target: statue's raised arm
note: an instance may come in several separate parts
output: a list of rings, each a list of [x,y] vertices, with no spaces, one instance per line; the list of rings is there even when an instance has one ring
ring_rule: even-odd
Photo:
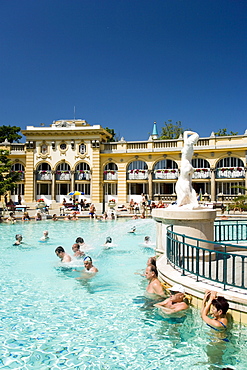
[[[193,147],[197,142],[200,136],[196,132],[190,131],[185,131],[183,136],[184,140],[184,146],[182,150],[182,154],[180,175],[178,180],[176,184],[177,202],[177,206],[179,207],[188,205],[188,208],[198,208],[198,203],[195,190],[192,187],[192,177],[194,170],[191,163],[194,151]]]

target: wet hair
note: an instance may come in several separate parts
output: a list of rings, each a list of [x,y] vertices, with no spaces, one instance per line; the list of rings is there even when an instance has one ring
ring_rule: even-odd
[[[75,241],[77,243],[84,243],[84,239],[81,237],[77,237]]]
[[[147,241],[151,240],[150,239],[150,237],[149,236],[145,236],[144,240]]]
[[[84,261],[88,261],[92,262],[92,258],[90,256],[86,256],[84,259]]]
[[[112,243],[112,238],[111,237],[107,237],[106,239],[106,243]]]
[[[22,235],[20,234],[16,234],[15,239],[16,237],[16,241],[17,240],[21,238],[22,240]]]
[[[64,248],[62,246],[58,246],[55,251],[55,253],[61,254],[59,253],[64,252],[65,252]]]
[[[153,273],[157,276],[156,277],[158,276],[158,272],[156,267],[157,266],[153,265],[148,266],[150,267],[150,272],[155,272]]]
[[[212,300],[212,305],[218,310],[216,311],[222,310],[222,313],[225,314],[226,314],[226,313],[229,308],[229,304],[227,300],[222,296],[218,296],[217,298]]]
[[[75,247],[79,250],[80,249],[80,245],[78,243],[74,243],[72,246],[72,248]]]
[[[150,264],[156,267],[156,257],[154,256],[149,258],[150,262]]]

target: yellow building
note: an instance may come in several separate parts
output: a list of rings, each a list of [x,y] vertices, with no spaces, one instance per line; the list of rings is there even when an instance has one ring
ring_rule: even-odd
[[[183,146],[183,139],[169,140],[157,140],[154,133],[147,141],[125,141],[123,137],[119,142],[107,142],[111,135],[99,125],[90,125],[84,120],[56,120],[48,127],[39,127],[29,126],[21,132],[26,136],[26,144],[17,144],[1,143],[1,148],[9,149],[13,165],[12,169],[21,173],[22,178],[12,196],[12,200],[17,201],[18,193],[26,203],[33,202],[42,197],[48,204],[61,203],[63,198],[70,199],[67,195],[70,191],[78,190],[84,193],[80,198],[90,200],[98,207],[114,198],[118,204],[126,204],[132,199],[138,203],[141,198],[141,192],[147,194],[150,200],[157,200],[161,199],[169,203],[176,199],[175,190],[175,184],[178,177],[181,163],[181,150]],[[242,135],[217,137],[212,133],[210,137],[200,138],[194,149],[193,165],[195,169],[193,177],[193,186],[205,201],[213,201],[226,202],[244,191],[237,186],[247,186],[246,179],[246,166],[247,134]]]

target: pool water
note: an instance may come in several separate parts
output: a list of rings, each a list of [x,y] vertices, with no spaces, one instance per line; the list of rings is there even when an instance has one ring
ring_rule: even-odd
[[[190,310],[186,316],[173,319],[160,316],[157,310],[143,297],[147,281],[136,272],[145,268],[148,257],[154,255],[152,248],[146,248],[143,243],[145,235],[150,236],[153,243],[155,242],[155,223],[151,220],[123,220],[99,222],[93,220],[65,221],[49,221],[11,224],[0,224],[0,246],[1,250],[0,273],[1,286],[0,369],[90,369],[164,369],[168,370],[185,369],[220,369],[225,366],[243,370],[247,368],[246,351],[247,332],[245,327],[234,326],[231,332],[229,343],[221,342],[215,343],[210,341],[209,330],[201,320],[198,311],[194,309]],[[57,246],[62,244],[68,253],[72,254],[71,247],[77,236],[82,236],[91,248],[88,252],[99,272],[91,281],[76,280],[78,273],[69,268],[62,267],[54,251]],[[115,247],[105,251],[102,246],[107,236],[111,236]],[[13,246],[16,233],[22,233],[24,245]],[[39,242],[44,230],[48,230],[50,238],[46,243]],[[135,225],[136,233],[131,235],[128,231]]]

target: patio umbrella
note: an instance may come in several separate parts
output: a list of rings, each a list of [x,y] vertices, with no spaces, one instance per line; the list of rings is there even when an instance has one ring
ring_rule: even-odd
[[[84,192],[77,191],[74,191],[70,192],[66,195],[71,196],[75,196],[84,195]]]

